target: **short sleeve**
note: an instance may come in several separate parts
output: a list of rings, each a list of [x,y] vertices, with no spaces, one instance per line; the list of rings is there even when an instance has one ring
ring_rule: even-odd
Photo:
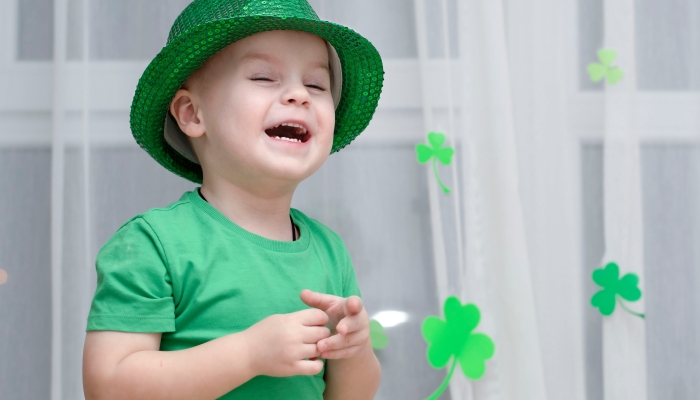
[[[167,265],[167,259],[157,235],[144,218],[139,216],[134,218],[121,227],[99,252],[96,262],[97,278],[97,286],[88,316],[86,331],[97,330],[110,330],[132,332],[175,332],[173,291],[171,279]]]
[[[344,274],[343,297],[347,298],[350,296],[355,295],[362,298],[355,272],[350,255],[343,242],[342,248],[344,261],[344,269],[343,276]]]

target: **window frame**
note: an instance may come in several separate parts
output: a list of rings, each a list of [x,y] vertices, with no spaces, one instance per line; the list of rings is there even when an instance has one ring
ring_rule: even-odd
[[[0,85],[12,95],[0,97],[0,120],[22,131],[22,126],[37,128],[7,137],[10,132],[0,132],[0,146],[7,144],[19,145],[40,142],[50,144],[50,131],[28,121],[36,118],[38,114],[50,114],[52,105],[53,69],[51,61],[17,61],[17,15],[20,0],[0,0],[0,14],[3,18],[0,45]],[[639,135],[642,142],[676,142],[700,142],[700,103],[700,91],[645,91],[638,94]],[[145,61],[90,61],[90,111],[107,113],[128,113],[134,89],[142,72],[149,63]],[[578,140],[603,140],[605,92],[580,90],[578,76],[586,61],[578,59],[577,46],[571,46],[568,98],[568,126],[571,135]],[[407,85],[403,82],[418,82],[420,77],[419,63],[416,59],[385,59],[385,89],[380,99],[379,110],[420,109],[422,105],[420,85]],[[427,75],[436,79],[428,85],[438,89],[431,93],[430,104],[446,108],[447,90],[440,85],[439,76],[445,69],[445,60],[429,61],[431,72]],[[68,87],[83,88],[82,61],[68,61],[64,72]],[[82,90],[70,90],[66,99],[66,110],[70,113],[82,113]],[[571,2],[569,11],[572,24],[568,24],[571,43],[578,44],[578,30],[576,6]],[[112,136],[107,142],[123,144],[131,143],[130,135]],[[459,69],[458,61],[452,61],[453,76],[458,76]],[[35,129],[46,131],[43,135]],[[116,125],[112,131],[121,129]]]

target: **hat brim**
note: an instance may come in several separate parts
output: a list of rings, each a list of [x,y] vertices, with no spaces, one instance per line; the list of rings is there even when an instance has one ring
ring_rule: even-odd
[[[377,106],[383,83],[384,70],[379,53],[369,41],[351,29],[328,21],[310,19],[261,16],[247,16],[214,21],[197,26],[172,39],[150,63],[139,81],[131,108],[130,121],[131,130],[136,142],[164,167],[178,175],[197,183],[202,183],[202,171],[200,165],[189,160],[169,145],[163,135],[164,124],[172,98],[187,78],[209,58],[230,44],[256,33],[274,30],[293,30],[311,33],[328,41],[336,49],[342,68],[342,94],[337,108],[332,153],[337,152],[355,139],[368,125]]]

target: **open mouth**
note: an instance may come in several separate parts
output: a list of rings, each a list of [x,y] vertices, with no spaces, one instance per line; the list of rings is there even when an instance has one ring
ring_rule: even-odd
[[[305,143],[309,139],[310,135],[305,127],[299,124],[293,123],[283,123],[279,125],[265,130],[265,133],[269,136],[274,139],[299,143]]]

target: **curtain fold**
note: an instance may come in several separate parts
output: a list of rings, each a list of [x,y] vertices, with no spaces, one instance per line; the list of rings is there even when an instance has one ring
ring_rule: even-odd
[[[54,0],[53,83],[51,154],[51,245],[52,305],[51,382],[51,400],[63,399],[63,317],[62,309],[63,299],[64,211],[65,153],[65,118],[64,101],[67,89],[64,78],[66,55],[68,8],[68,0]]]
[[[525,236],[522,202],[519,190],[517,155],[508,51],[506,38],[505,11],[503,1],[459,2],[460,55],[463,61],[464,83],[461,87],[463,125],[460,133],[467,158],[465,176],[469,176],[469,194],[465,197],[473,201],[473,205],[467,205],[466,241],[474,243],[467,251],[467,272],[465,276],[469,300],[482,304],[484,330],[493,334],[497,346],[496,354],[483,380],[475,383],[475,399],[542,399],[546,398],[531,276],[530,264]]]
[[[447,4],[445,0],[438,2],[427,2],[423,0],[414,0],[416,43],[417,41],[422,96],[423,132],[437,131],[440,125],[447,134],[449,146],[455,148],[455,115],[453,85],[459,83],[460,76],[452,77],[452,63]],[[452,165],[451,193],[452,204],[447,204],[440,198],[443,194],[434,177],[434,172],[426,168],[426,176],[429,193],[429,197],[433,260],[438,304],[442,305],[449,296],[457,296],[463,301],[466,294],[464,283],[465,274],[464,261],[464,247],[461,211],[459,175],[457,171],[456,161]],[[444,57],[438,65],[447,87],[446,96],[447,110],[436,110],[436,104],[431,100],[437,97],[430,84],[431,74],[437,65],[431,58],[430,45],[440,44],[444,52]],[[473,388],[463,375],[458,373],[452,376],[449,388],[452,399],[474,399]],[[433,15],[439,15],[439,26],[429,26],[428,15],[429,6],[433,8]],[[449,246],[445,237],[451,234],[455,236],[452,241],[454,246]],[[452,212],[443,213],[441,208],[445,206],[451,207]],[[440,39],[431,43],[430,33]],[[450,284],[450,280],[455,278],[457,283]],[[448,256],[448,250],[457,253]],[[442,117],[435,116],[442,111]]]
[[[573,0],[506,1],[506,27],[510,85],[513,108],[517,156],[518,189],[522,206],[536,318],[546,391],[548,399],[596,399],[585,392],[584,333],[583,311],[591,307],[584,298],[582,282],[591,278],[581,270],[580,198],[581,194],[576,177],[581,175],[579,153],[581,144],[571,127],[571,118],[575,113],[575,105],[571,103],[572,94],[576,93],[580,61],[576,59],[574,40],[579,27],[574,23],[578,4]]]
[[[605,134],[603,151],[604,163],[605,254],[601,262],[601,267],[612,261],[619,265],[621,276],[631,272],[637,274],[640,279],[639,287],[644,294],[643,226],[642,222],[640,144],[638,133],[641,126],[638,122],[640,116],[638,108],[635,27],[635,0],[604,0],[605,28],[605,47],[617,51],[616,65],[624,71],[624,79],[613,85],[606,85],[605,98]],[[605,378],[604,393],[606,399],[647,399],[647,386],[639,382],[647,382],[646,345],[645,324],[644,320],[623,311],[618,303],[616,310],[603,324],[603,369]],[[633,304],[634,311],[644,313],[645,296]]]

